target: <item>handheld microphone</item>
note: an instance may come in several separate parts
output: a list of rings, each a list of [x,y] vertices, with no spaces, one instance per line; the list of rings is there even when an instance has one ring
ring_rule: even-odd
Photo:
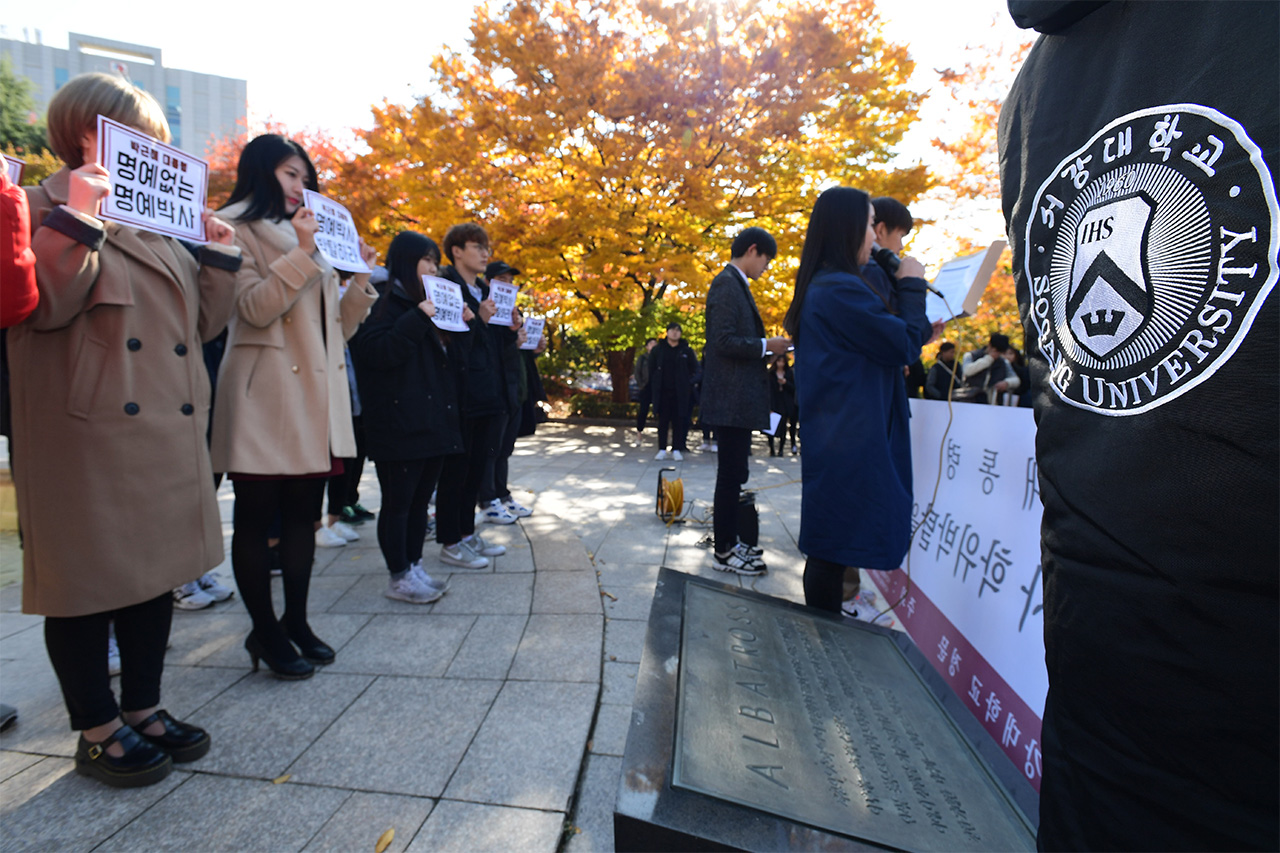
[[[875,247],[871,254],[872,259],[892,278],[896,279],[901,263],[901,259],[889,249],[884,247]],[[940,297],[943,295],[926,281],[925,287],[928,291]]]

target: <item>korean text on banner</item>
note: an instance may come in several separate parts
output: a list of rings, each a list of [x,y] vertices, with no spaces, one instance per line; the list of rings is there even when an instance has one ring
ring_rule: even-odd
[[[15,186],[20,186],[25,166],[25,161],[7,155],[3,155],[9,179]]]
[[[539,345],[543,336],[545,327],[545,318],[526,318],[524,328],[526,332],[527,340],[520,348],[526,350],[535,350]]]
[[[140,229],[197,243],[207,243],[202,215],[206,205],[208,167],[206,162],[99,114],[98,119],[98,162],[108,171],[111,191],[101,203],[100,216]]]
[[[359,235],[349,211],[342,205],[312,190],[304,190],[304,205],[314,212],[319,226],[314,238],[317,247],[326,260],[336,269],[357,273],[372,272],[361,256]]]
[[[513,311],[515,307],[516,297],[518,290],[514,285],[494,280],[490,285],[490,298],[495,302],[497,309],[494,315],[490,318],[489,323],[493,325],[510,326],[512,322]]]
[[[1034,447],[1035,427],[1031,410],[957,403],[949,430],[945,401],[911,400],[911,430],[914,500],[913,537],[905,564],[910,570],[910,588],[904,571],[868,572],[914,641],[959,698],[1037,791],[1040,785],[1040,730],[1047,685],[1043,632],[1040,552],[1041,507]],[[939,482],[937,497],[930,508],[935,482]]]
[[[428,297],[436,308],[436,313],[432,320],[439,329],[452,332],[467,332],[469,328],[463,319],[464,302],[459,284],[438,277],[423,276],[422,280]]]

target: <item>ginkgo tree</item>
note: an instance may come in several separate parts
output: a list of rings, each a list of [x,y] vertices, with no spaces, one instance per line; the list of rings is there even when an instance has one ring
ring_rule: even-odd
[[[836,182],[911,201],[928,187],[923,165],[891,166],[895,145],[916,115],[920,96],[906,85],[913,66],[906,49],[883,38],[872,0],[726,0],[722,2],[651,0],[492,0],[474,13],[469,53],[444,52],[431,63],[435,93],[406,108],[388,103],[374,109],[374,126],[362,137],[370,152],[339,166],[335,193],[376,243],[408,227],[440,238],[452,223],[478,220],[489,232],[497,257],[521,268],[536,311],[593,339],[614,378],[615,397],[623,396],[633,347],[652,331],[652,318],[676,305],[683,312],[700,312],[709,280],[725,261],[731,236],[746,225],[761,225],[778,238],[779,258],[755,292],[767,325],[776,330],[790,300],[795,261],[813,200],[821,189]]]

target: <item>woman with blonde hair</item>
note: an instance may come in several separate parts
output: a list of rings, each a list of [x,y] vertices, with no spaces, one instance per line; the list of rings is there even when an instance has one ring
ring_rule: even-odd
[[[356,457],[344,347],[378,297],[367,272],[356,274],[341,294],[338,274],[316,248],[317,218],[303,203],[305,190],[318,191],[317,172],[303,148],[282,136],[267,133],[247,143],[238,162],[236,186],[221,213],[237,225],[236,242],[244,251],[244,262],[236,278],[235,311],[229,323],[226,352],[219,372],[211,451],[215,470],[227,473],[235,488],[232,562],[238,588],[254,627],[244,642],[255,671],[262,659],[279,679],[302,679],[314,674],[314,664],[331,664],[336,652],[313,633],[306,614],[315,543],[314,529],[329,476],[342,472],[341,458]],[[271,597],[268,531],[278,517],[281,524],[279,547],[285,607],[282,620],[277,622]],[[372,267],[375,251],[362,244],[363,259]]]
[[[49,140],[65,167],[28,190],[40,301],[33,314],[9,333],[16,492],[24,536],[23,612],[44,614],[47,649],[75,729],[81,733],[75,756],[76,771],[117,787],[135,787],[160,781],[176,762],[194,761],[209,751],[209,734],[177,720],[159,707],[161,678],[173,607],[172,590],[222,562],[221,530],[204,432],[211,394],[200,346],[223,330],[231,309],[239,257],[230,225],[203,211],[208,243],[194,255],[174,239],[97,218],[99,204],[112,190],[107,171],[96,161],[98,114],[165,141],[171,137],[161,108],[149,95],[111,74],[84,74],[69,80],[49,102]],[[112,692],[107,661],[108,623],[114,620],[122,670],[118,705]]]

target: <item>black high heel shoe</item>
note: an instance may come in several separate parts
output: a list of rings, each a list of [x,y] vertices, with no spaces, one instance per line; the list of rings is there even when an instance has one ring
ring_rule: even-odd
[[[285,630],[290,639],[298,648],[304,658],[314,664],[319,665],[327,665],[333,663],[336,658],[336,653],[334,649],[316,637],[307,626],[297,631],[286,626]]]
[[[275,676],[284,680],[301,680],[313,676],[316,670],[311,663],[296,654],[291,646],[289,647],[292,657],[272,656],[255,634],[251,632],[246,638],[244,645],[251,658],[253,672],[258,672],[260,660],[265,661]]]

